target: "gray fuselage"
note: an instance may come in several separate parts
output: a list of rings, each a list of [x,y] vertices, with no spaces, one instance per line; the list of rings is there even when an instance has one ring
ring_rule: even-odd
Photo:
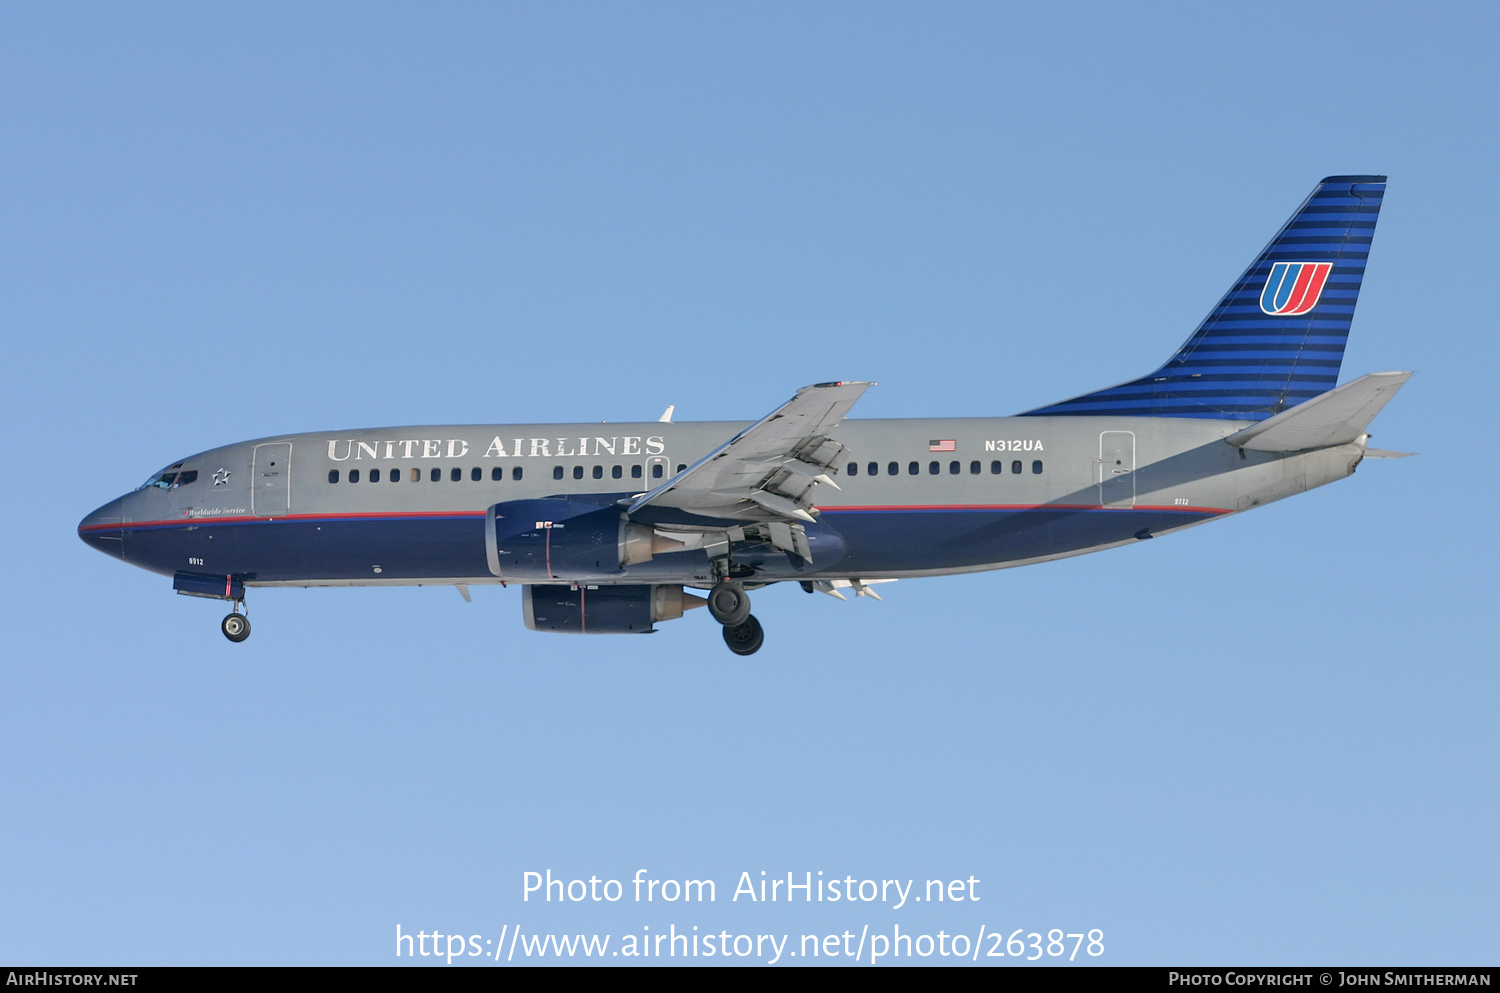
[[[184,459],[165,472],[197,473],[190,483],[149,484],[102,507],[80,524],[80,534],[94,546],[152,571],[240,577],[246,585],[365,585],[534,581],[498,572],[485,547],[485,514],[497,504],[554,497],[599,499],[601,506],[654,488],[747,426],[743,422],[647,423],[404,427],[288,435],[230,445]],[[894,578],[1002,568],[1079,554],[1158,535],[1289,496],[1349,475],[1364,454],[1363,442],[1291,454],[1247,451],[1223,440],[1252,422],[1187,418],[1024,416],[970,419],[844,420],[837,432],[850,454],[838,465],[837,488],[819,487],[811,560],[790,566],[776,553],[744,551],[757,580]],[[590,582],[712,584],[707,553],[688,549],[625,568],[556,578]]]

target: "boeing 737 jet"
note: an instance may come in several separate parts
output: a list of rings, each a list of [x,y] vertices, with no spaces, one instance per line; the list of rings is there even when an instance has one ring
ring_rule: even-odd
[[[553,633],[641,633],[705,605],[733,653],[751,655],[764,638],[749,592],[783,581],[836,596],[871,595],[877,582],[1027,565],[1134,543],[1253,508],[1344,478],[1367,456],[1399,456],[1367,447],[1369,423],[1411,373],[1374,373],[1335,387],[1385,187],[1383,176],[1335,176],[1324,179],[1181,347],[1160,368],[1135,380],[1005,418],[864,420],[847,416],[870,382],[811,384],[755,423],[657,421],[640,423],[393,427],[288,435],[232,444],[177,461],[83,519],[78,534],[94,548],[172,580],[176,592],[231,602],[221,630],[234,643],[249,637],[245,597],[248,587],[426,585],[517,584],[527,628]]]

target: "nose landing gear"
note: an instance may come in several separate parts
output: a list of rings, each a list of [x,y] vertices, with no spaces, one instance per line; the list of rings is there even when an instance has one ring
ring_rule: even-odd
[[[236,603],[234,612],[224,618],[221,623],[221,630],[226,638],[230,641],[236,643],[242,642],[249,637],[251,630],[247,615],[243,615],[238,612],[239,605]]]

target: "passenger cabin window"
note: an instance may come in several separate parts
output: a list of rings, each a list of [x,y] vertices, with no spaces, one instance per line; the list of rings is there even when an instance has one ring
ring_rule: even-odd
[[[329,471],[328,476],[328,482],[331,484],[335,484],[339,482],[340,476],[340,472],[337,468]]]
[[[451,469],[450,476],[451,481],[458,482],[462,480],[462,470],[456,467]]]
[[[494,466],[491,471],[491,481],[501,481],[504,477],[504,469],[500,466]]]
[[[676,473],[680,474],[686,471],[688,465],[684,464],[678,464],[676,468]]]
[[[472,467],[470,475],[471,480],[476,482],[481,481],[483,473],[481,467]]]
[[[592,467],[592,477],[595,479],[603,479],[603,467],[600,465],[596,465]]]
[[[437,482],[441,481],[442,477],[441,469],[437,468],[430,469],[430,482]]]
[[[389,481],[393,483],[401,481],[402,475],[401,470],[394,468],[388,470]]]
[[[959,474],[961,469],[960,461],[951,461],[949,464],[949,474]]]
[[[350,469],[348,476],[348,481],[351,483],[358,483],[360,480],[360,470],[356,469]]]
[[[1036,460],[1032,462],[1032,474],[1042,474],[1043,470],[1043,464],[1041,460]]]
[[[512,471],[512,479],[519,482],[523,477],[523,469],[519,466],[515,466]]]
[[[555,466],[553,472],[553,478],[556,480],[560,480],[564,478],[564,468],[561,466]]]
[[[887,469],[888,475],[899,475],[899,463],[895,462],[889,462]]]
[[[638,464],[631,465],[631,477],[634,479],[641,479],[643,474],[642,466]]]
[[[981,474],[981,462],[976,460],[975,461],[971,461],[969,470],[971,474]]]
[[[990,470],[991,474],[1002,474],[1004,470],[1003,462],[999,460],[992,460],[990,464]]]
[[[876,462],[869,462],[866,467],[867,473],[868,475],[875,476],[879,474],[879,464]]]
[[[381,481],[381,470],[378,468],[372,468],[369,473],[369,481],[373,483]]]
[[[575,480],[583,478],[583,466],[574,466],[572,474]]]
[[[623,475],[623,468],[619,465],[614,465],[611,469],[611,476],[615,479],[620,479]]]
[[[663,477],[664,473],[664,469],[663,464],[659,463],[652,464],[652,470],[651,474],[653,479],[659,479]]]
[[[913,461],[908,464],[908,474],[913,475],[919,474],[920,470],[919,462]]]
[[[940,473],[940,463],[936,461],[929,462],[928,472],[932,475],[936,475]]]
[[[847,467],[847,475],[851,477],[857,476],[859,471],[859,465],[855,462],[850,462]]]
[[[1021,474],[1023,470],[1021,460],[1014,460],[1011,465],[1011,470],[1012,474]]]
[[[410,482],[416,483],[421,481],[421,471],[417,468],[411,468],[409,475]]]

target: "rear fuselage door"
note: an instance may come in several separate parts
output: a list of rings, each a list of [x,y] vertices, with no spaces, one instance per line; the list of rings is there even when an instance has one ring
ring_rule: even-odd
[[[1135,502],[1134,470],[1135,466],[1135,434],[1128,431],[1107,431],[1100,434],[1099,481],[1100,504],[1106,507],[1132,507]]]
[[[290,463],[291,443],[270,443],[256,446],[254,450],[252,478],[252,513],[257,516],[270,517],[281,517],[289,513],[290,499]]]

